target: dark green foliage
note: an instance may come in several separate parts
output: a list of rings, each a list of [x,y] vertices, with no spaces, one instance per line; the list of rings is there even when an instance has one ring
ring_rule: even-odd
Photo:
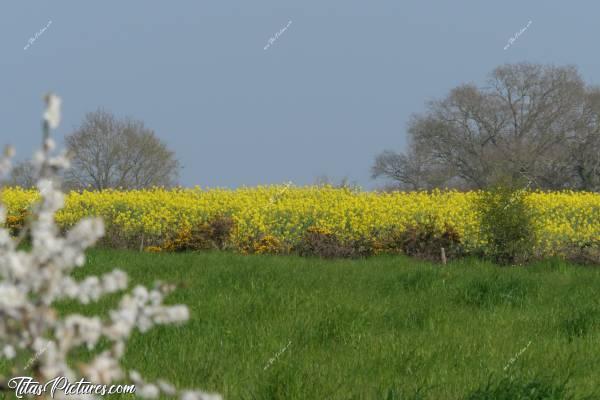
[[[498,185],[488,191],[482,192],[476,203],[477,210],[481,219],[480,223],[481,237],[488,242],[483,253],[497,263],[503,265],[510,265],[519,264],[529,261],[532,257],[535,240],[531,211],[526,203],[526,190],[516,189],[511,186]]]

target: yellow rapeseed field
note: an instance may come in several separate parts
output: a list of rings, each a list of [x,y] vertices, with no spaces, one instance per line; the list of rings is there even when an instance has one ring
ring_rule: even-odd
[[[201,224],[221,215],[233,217],[235,225],[231,240],[235,248],[242,249],[250,242],[265,236],[276,239],[282,243],[292,244],[299,240],[308,227],[313,226],[334,233],[343,241],[367,237],[376,237],[383,232],[401,229],[411,224],[432,223],[441,230],[447,223],[460,233],[462,242],[467,249],[473,249],[483,244],[479,238],[478,216],[474,208],[474,201],[480,193],[448,191],[383,193],[357,191],[327,187],[290,187],[277,185],[235,189],[158,189],[127,191],[107,190],[99,192],[69,193],[65,208],[56,215],[59,225],[66,228],[85,216],[101,216],[109,229],[125,236],[138,237],[143,234],[150,243],[175,232]],[[534,212],[537,249],[548,256],[567,244],[581,245],[600,242],[600,194],[564,191],[551,193],[533,192],[527,194],[526,201]],[[16,188],[5,188],[0,199],[8,209],[9,218],[18,219],[35,202],[38,195],[35,191]]]

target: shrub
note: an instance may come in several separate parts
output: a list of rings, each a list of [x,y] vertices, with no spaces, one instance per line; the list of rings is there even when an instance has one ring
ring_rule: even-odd
[[[349,257],[352,251],[347,247],[343,246],[337,237],[330,231],[326,229],[314,226],[310,226],[305,232],[295,250],[300,256],[316,256],[324,258]]]
[[[284,245],[278,238],[272,235],[264,235],[257,241],[253,243],[253,252],[257,254],[283,254],[287,252]]]
[[[183,227],[177,232],[174,237],[166,239],[162,246],[163,250],[171,252],[176,251],[196,250],[203,247],[205,243],[203,240],[197,240],[201,238],[192,238],[192,231],[190,227]]]
[[[234,222],[232,218],[228,216],[218,216],[207,222],[203,223],[194,227],[185,226],[176,233],[175,237],[167,239],[162,246],[165,251],[176,251],[218,249],[222,249],[226,248],[234,226]]]
[[[145,252],[154,253],[158,253],[162,252],[162,248],[157,246],[147,246],[149,247],[145,247],[144,250]]]
[[[436,229],[433,223],[419,225],[410,225],[403,230],[393,230],[383,235],[383,239],[377,243],[377,252],[396,253],[403,253],[410,256],[425,260],[439,262],[441,259],[441,249],[444,248],[447,259],[454,259],[460,257],[465,254],[459,233],[451,226],[446,224],[443,230]]]
[[[99,246],[117,249],[138,249],[142,244],[146,245],[141,241],[144,237],[144,233],[132,233],[126,232],[119,226],[107,224],[106,227],[106,235],[99,240]]]
[[[517,190],[501,184],[483,193],[476,201],[476,208],[480,216],[480,234],[486,244],[482,249],[482,254],[500,265],[509,265],[520,264],[533,258],[535,238],[531,211],[526,203],[526,191],[522,189]]]
[[[22,209],[15,215],[10,215],[6,217],[5,226],[9,231],[12,236],[18,236],[25,225],[26,220],[28,213],[26,209]]]
[[[235,223],[232,217],[227,215],[219,215],[211,220],[209,223],[210,231],[210,239],[218,249],[225,249],[229,244],[229,242]]]
[[[364,257],[373,254],[373,247],[372,242],[365,238],[357,239],[353,241],[345,243],[340,240],[336,235],[327,229],[311,226],[305,232],[299,243],[295,246],[294,251],[303,256],[315,256],[323,258],[347,258]]]
[[[572,245],[564,247],[562,252],[565,259],[570,262],[579,264],[584,265],[591,265],[600,266],[600,242],[591,242],[580,246]]]

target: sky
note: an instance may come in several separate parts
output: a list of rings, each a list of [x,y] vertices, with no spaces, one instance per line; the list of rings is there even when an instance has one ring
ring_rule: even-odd
[[[600,85],[600,52],[596,51],[600,30],[600,3],[588,1],[406,1],[307,0],[297,1],[177,1],[124,0],[85,1],[3,1],[0,7],[0,142],[15,145],[20,160],[29,157],[39,144],[43,94],[51,90],[63,98],[63,121],[54,134],[59,143],[79,126],[85,114],[101,107],[120,117],[138,118],[175,152],[182,165],[179,182],[184,186],[234,187],[291,182],[297,185],[311,184],[323,174],[336,181],[346,178],[370,190],[385,183],[370,178],[370,168],[376,155],[387,149],[401,152],[406,146],[406,128],[411,114],[423,112],[428,101],[444,97],[454,87],[468,82],[483,86],[489,73],[500,64],[523,62],[577,66],[586,83]],[[530,23],[507,50],[506,44]],[[45,28],[26,49],[29,39]]]

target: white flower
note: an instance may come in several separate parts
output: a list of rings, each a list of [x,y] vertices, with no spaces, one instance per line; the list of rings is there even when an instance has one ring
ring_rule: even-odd
[[[9,345],[6,345],[3,350],[3,355],[8,359],[12,359],[16,356],[16,352],[13,346]]]
[[[116,269],[111,272],[107,274],[102,277],[102,283],[105,292],[114,292],[120,290],[127,289],[127,281],[128,281],[126,273],[118,269]]]
[[[222,400],[221,396],[217,394],[213,394],[205,393],[197,391],[184,391],[181,395],[180,400]]]
[[[64,326],[57,329],[57,334],[59,341],[68,340],[73,337],[75,342],[74,345],[85,344],[87,345],[88,349],[93,349],[94,345],[100,340],[102,324],[99,317],[89,318],[75,314],[67,316],[64,322]]]
[[[136,286],[133,291],[134,297],[135,295],[136,300],[143,301],[147,299],[149,295],[148,291],[145,287],[141,286]]]
[[[147,384],[142,386],[140,390],[136,390],[136,394],[137,394],[141,397],[151,399],[157,398],[159,396],[160,392],[157,386],[156,386],[152,384]]]
[[[0,285],[0,310],[12,309],[16,308],[21,307],[26,304],[26,295],[15,286],[8,283],[2,282]]]
[[[95,316],[87,317],[76,314],[61,316],[52,306],[57,299],[72,298],[83,304],[100,299],[103,295],[126,289],[128,285],[127,275],[123,271],[115,270],[100,277],[90,276],[81,281],[74,280],[70,275],[74,268],[85,264],[85,250],[96,242],[104,233],[104,225],[100,219],[86,219],[79,222],[64,236],[55,224],[55,214],[64,204],[64,194],[57,188],[57,174],[69,166],[64,154],[55,157],[48,155],[56,144],[48,137],[44,144],[44,150],[36,153],[33,162],[37,176],[40,201],[32,208],[31,222],[28,227],[31,237],[31,247],[26,251],[18,250],[18,242],[0,225],[0,320],[0,354],[8,358],[14,358],[18,348],[35,353],[35,359],[25,364],[30,367],[35,361],[40,379],[49,380],[61,375],[73,382],[83,375],[98,384],[109,384],[124,378],[119,362],[125,351],[125,341],[136,327],[142,332],[160,323],[180,322],[189,318],[189,312],[184,305],[164,306],[162,302],[170,287],[161,284],[151,291],[142,286],[136,287],[131,295],[123,296],[117,309],[108,311],[108,320]],[[86,364],[77,363],[77,373],[70,367],[73,350],[82,345],[95,349],[102,336],[111,343],[110,350],[105,351]],[[174,397],[179,393],[173,386],[161,380],[156,384],[144,382],[138,372],[132,371],[130,375],[142,389],[140,394],[148,398],[157,398],[161,392]],[[49,94],[46,98],[48,106],[43,117],[49,128],[56,128],[60,121],[60,98]],[[0,157],[0,177],[9,172],[10,161],[13,151],[9,150],[4,157]],[[187,391],[185,396],[200,400],[222,399],[217,395],[209,395],[196,391]],[[6,210],[0,206],[0,223],[6,218]],[[56,400],[69,397],[58,394]],[[95,398],[81,395],[76,398]],[[55,337],[55,341],[48,341],[48,337]]]
[[[44,114],[44,119],[48,124],[51,129],[56,129],[60,123],[61,117],[60,113],[61,103],[61,99],[57,96],[51,93],[47,95],[46,94],[45,99],[47,106],[46,110]]]
[[[143,382],[142,378],[139,372],[135,370],[131,370],[129,373],[130,378],[134,383]]]
[[[163,380],[158,380],[157,383],[159,387],[162,392],[169,396],[173,396],[176,394],[176,390],[174,386]]]
[[[92,363],[83,366],[82,370],[87,377],[94,383],[109,384],[113,381],[121,379],[123,375],[117,360],[111,357],[108,352],[103,352],[92,361]]]
[[[170,321],[173,322],[181,322],[185,321],[189,319],[189,312],[187,307],[183,305],[177,305],[169,308],[168,312],[169,312]]]
[[[47,150],[51,151],[55,149],[56,147],[56,142],[51,138],[47,138],[45,142],[45,147],[46,145]]]

